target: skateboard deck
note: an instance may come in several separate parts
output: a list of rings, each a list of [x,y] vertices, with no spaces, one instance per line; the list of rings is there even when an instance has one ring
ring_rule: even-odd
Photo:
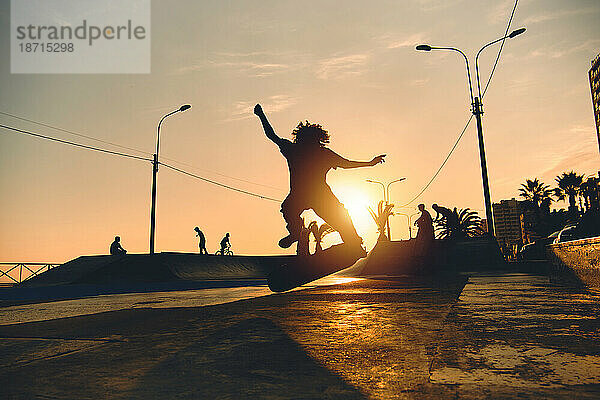
[[[268,277],[268,284],[270,289],[275,292],[281,292],[289,290],[321,278],[351,266],[359,259],[366,256],[366,252],[362,248],[354,246],[350,246],[343,244],[334,245],[313,255],[305,256],[295,256],[292,259],[270,273]]]

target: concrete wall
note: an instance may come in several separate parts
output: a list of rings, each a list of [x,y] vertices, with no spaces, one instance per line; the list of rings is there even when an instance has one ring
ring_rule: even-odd
[[[484,237],[479,237],[461,241],[435,240],[427,249],[419,249],[415,240],[405,241],[379,242],[369,255],[361,274],[366,276],[373,275],[417,275],[422,274],[427,275],[437,272],[462,271],[460,272],[493,270],[505,267],[505,263],[496,240],[491,240]]]
[[[552,265],[552,270],[555,274],[564,278],[573,278],[588,286],[600,288],[600,237],[596,237],[555,244],[547,246],[547,250],[548,258]]]

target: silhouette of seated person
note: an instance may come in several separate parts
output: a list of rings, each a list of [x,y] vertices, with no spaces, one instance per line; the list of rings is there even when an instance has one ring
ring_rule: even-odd
[[[433,204],[432,207],[436,212],[436,216],[434,219],[434,221],[439,223],[445,220],[446,225],[450,234],[449,238],[453,239],[459,231],[459,225],[458,214],[456,208],[454,210],[441,206],[436,205],[438,204]]]
[[[330,169],[342,168],[346,169],[373,166],[384,162],[385,155],[376,156],[370,161],[351,161],[337,154],[325,146],[329,141],[330,135],[319,124],[312,124],[307,121],[299,123],[292,133],[294,138],[293,142],[277,136],[259,104],[254,107],[254,113],[259,117],[266,136],[278,146],[280,151],[287,161],[290,177],[290,192],[281,205],[281,211],[286,222],[289,234],[279,241],[279,247],[288,248],[295,242],[299,240],[303,226],[303,221],[300,215],[304,210],[311,209],[331,226],[334,230],[338,231],[344,243],[349,245],[362,253],[362,239],[357,233],[348,212],[333,193],[331,189],[326,182],[326,175]]]
[[[433,220],[429,212],[425,208],[425,204],[419,204],[418,208],[422,215],[414,222],[414,225],[418,227],[418,230],[416,238],[417,241],[422,241],[429,242],[434,240],[434,233]]]
[[[227,233],[226,234],[223,238],[220,243],[220,249],[219,251],[221,255],[225,255],[231,246],[230,241],[230,235],[231,234]]]
[[[125,255],[127,252],[121,245],[119,236],[115,236],[115,240],[111,243],[110,248],[110,254],[113,255]]]
[[[199,239],[199,248],[200,254],[208,254],[208,252],[206,248],[206,240],[205,236],[201,230],[197,226],[193,229],[196,233],[196,237],[200,238]]]

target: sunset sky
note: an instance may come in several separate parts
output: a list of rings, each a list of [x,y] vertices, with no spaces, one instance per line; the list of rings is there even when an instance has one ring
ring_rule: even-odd
[[[286,138],[301,119],[322,124],[331,134],[330,148],[349,159],[368,160],[377,154],[387,153],[387,163],[370,168],[331,171],[327,179],[331,187],[348,208],[369,250],[376,240],[376,228],[364,206],[376,207],[382,188],[364,180],[390,181],[405,176],[406,180],[391,186],[391,201],[399,206],[410,201],[430,179],[448,153],[470,115],[465,65],[459,54],[443,51],[415,52],[417,43],[459,47],[473,60],[478,48],[503,35],[515,0],[307,1],[152,1],[151,50],[151,74],[105,74],[78,75],[10,74],[9,0],[0,3],[0,98],[0,111],[140,150],[136,152],[100,143],[0,114],[0,123],[76,142],[148,157],[154,152],[157,122],[165,114],[188,102],[193,108],[165,120],[161,133],[160,160],[195,174],[248,191],[283,200],[288,191],[288,172],[284,158],[266,137],[251,107],[260,102],[278,134]],[[517,197],[519,184],[534,176],[553,186],[556,175],[572,169],[586,175],[597,174],[600,164],[588,78],[589,63],[600,51],[600,1],[521,0],[510,28],[527,27],[526,33],[507,41],[484,103],[484,128],[492,201]],[[0,261],[61,262],[83,255],[106,254],[114,235],[121,235],[123,246],[132,253],[148,252],[151,174],[151,163],[71,147],[0,129]],[[279,203],[234,192],[161,167],[158,178],[156,251],[197,252],[196,225],[206,233],[208,250],[214,253],[222,236],[229,231],[235,254],[274,254],[294,252],[277,248],[277,241],[286,234]],[[414,214],[419,203],[473,208],[485,216],[474,120],[448,163],[427,191],[401,213]],[[500,46],[489,47],[480,58],[482,81],[486,81]],[[406,217],[392,216],[392,239],[408,238]]]

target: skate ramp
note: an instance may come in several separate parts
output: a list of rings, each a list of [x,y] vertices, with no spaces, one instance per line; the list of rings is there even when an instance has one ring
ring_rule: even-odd
[[[281,266],[290,256],[226,256],[204,255],[173,253],[162,253],[164,260],[172,274],[178,279],[196,281],[224,279],[264,279],[273,269]]]
[[[83,256],[50,270],[22,283],[20,287],[36,287],[78,284],[101,284],[127,282],[160,282],[183,281],[265,279],[272,269],[280,267],[290,256],[223,256],[180,253],[162,253],[154,255],[142,254],[134,254],[122,256]]]

